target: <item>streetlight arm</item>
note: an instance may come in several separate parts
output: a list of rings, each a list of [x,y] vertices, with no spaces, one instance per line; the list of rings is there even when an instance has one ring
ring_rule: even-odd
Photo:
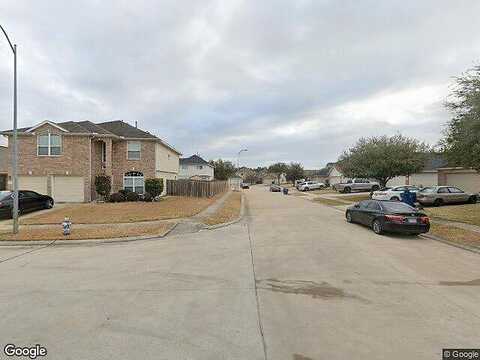
[[[16,52],[15,49],[10,40],[6,32],[2,26],[0,24],[0,28],[4,34],[10,46],[12,51],[15,55]]]

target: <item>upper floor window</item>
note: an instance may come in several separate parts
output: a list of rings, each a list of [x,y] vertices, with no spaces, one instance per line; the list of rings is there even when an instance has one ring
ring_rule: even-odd
[[[128,141],[127,144],[127,159],[130,160],[140,160],[141,156],[141,144],[140,142]]]
[[[39,135],[37,139],[37,154],[43,156],[54,156],[61,155],[62,141],[61,135],[52,134],[48,133],[48,134]]]

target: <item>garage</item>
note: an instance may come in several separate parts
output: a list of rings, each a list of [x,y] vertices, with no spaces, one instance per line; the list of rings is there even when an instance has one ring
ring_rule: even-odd
[[[480,176],[478,173],[470,172],[460,172],[456,173],[447,173],[447,185],[455,186],[467,192],[477,193],[480,192]]]
[[[21,190],[31,190],[41,194],[48,194],[47,189],[47,177],[45,176],[19,176],[18,179],[18,188]]]
[[[84,202],[84,181],[83,177],[67,176],[52,176],[52,196],[56,202]]]

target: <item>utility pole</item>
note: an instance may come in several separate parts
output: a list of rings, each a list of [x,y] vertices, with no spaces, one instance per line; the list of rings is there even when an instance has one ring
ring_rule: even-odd
[[[0,28],[5,36],[8,42],[13,53],[14,59],[14,88],[13,101],[14,105],[13,114],[14,112],[13,121],[13,140],[12,169],[13,197],[13,207],[12,211],[13,225],[13,232],[14,234],[18,233],[19,228],[18,219],[19,198],[18,193],[18,181],[17,160],[18,156],[17,137],[17,44],[12,44],[4,28],[0,24]]]

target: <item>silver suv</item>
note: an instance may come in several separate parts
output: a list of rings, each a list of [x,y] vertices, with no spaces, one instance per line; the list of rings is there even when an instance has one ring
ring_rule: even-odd
[[[360,178],[356,178],[347,181],[339,183],[334,185],[335,190],[340,192],[349,193],[353,191],[376,191],[380,189],[379,183],[370,181],[366,179]]]
[[[306,191],[318,189],[323,189],[325,186],[325,184],[323,183],[312,181],[304,181],[306,182],[299,183],[297,187],[298,190],[301,191]]]

